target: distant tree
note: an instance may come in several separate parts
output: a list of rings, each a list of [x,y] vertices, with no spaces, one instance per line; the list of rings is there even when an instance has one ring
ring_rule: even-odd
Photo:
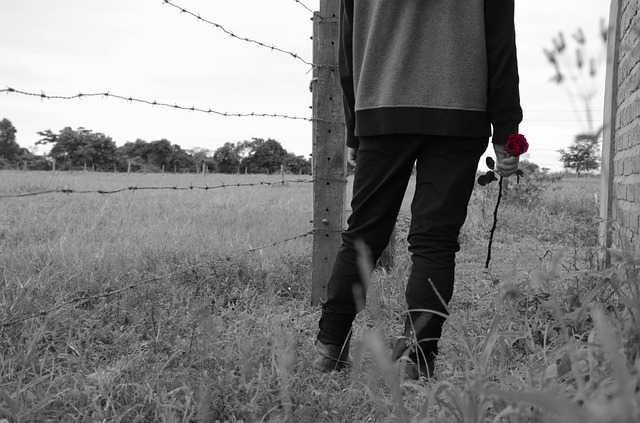
[[[16,140],[16,135],[17,131],[11,121],[5,118],[0,121],[0,168],[13,168],[17,165],[26,165],[27,169],[38,170],[48,169],[49,167],[44,157],[35,155],[25,148],[20,147]]]
[[[103,134],[90,132],[86,133],[85,143],[82,148],[83,156],[92,167],[99,170],[111,170],[115,161],[115,155],[117,148],[115,142],[109,137]]]
[[[153,141],[149,143],[146,158],[147,163],[155,167],[156,169],[169,168],[173,154],[173,149],[172,145],[167,139],[162,139],[157,141]]]
[[[117,149],[116,155],[119,169],[124,170],[128,170],[131,164],[131,170],[135,172],[142,170],[147,170],[146,159],[148,147],[148,142],[138,139],[134,142],[127,142]]]
[[[311,162],[302,156],[297,156],[291,153],[288,153],[285,159],[285,170],[290,173],[299,174],[311,174]]]
[[[84,167],[93,167],[99,170],[111,170],[116,160],[116,152],[117,148],[114,141],[109,137],[101,133],[95,133],[90,130],[81,127],[75,130],[69,127],[65,127],[57,135],[50,130],[39,132],[37,133],[42,137],[36,144],[40,145],[45,144],[54,144],[49,154],[59,165],[59,169],[63,168],[70,169]]]
[[[173,171],[182,172],[187,171],[194,172],[194,159],[190,153],[182,149],[178,144],[172,144],[166,139],[150,142],[139,139],[134,142],[129,142],[118,148],[118,154],[119,168],[127,168],[129,162],[133,171],[157,172],[163,169],[169,172]]]
[[[9,163],[13,163],[17,161],[21,155],[22,149],[16,141],[16,135],[17,131],[11,121],[5,118],[0,121],[0,157]]]
[[[557,150],[561,155],[561,160],[565,169],[574,169],[579,177],[582,172],[587,172],[593,170],[597,170],[599,167],[598,147],[601,130],[596,134],[581,134],[577,136],[573,144],[566,149]]]
[[[172,152],[170,158],[169,170],[173,169],[174,170],[179,172],[188,171],[190,172],[194,167],[195,162],[193,157],[186,151],[182,149],[179,145],[175,144],[172,147]]]
[[[163,169],[168,172],[199,172],[205,167],[209,172],[234,173],[245,171],[251,173],[273,173],[279,171],[283,164],[287,172],[311,174],[311,163],[303,157],[288,153],[279,142],[273,139],[253,138],[249,141],[243,141],[235,143],[228,142],[213,152],[207,149],[199,148],[184,150],[177,144],[172,144],[167,138],[151,142],[140,139],[117,147],[110,137],[82,128],[74,129],[67,127],[56,133],[50,130],[38,132],[41,138],[36,145],[52,145],[49,156],[56,161],[56,166],[59,170],[80,168],[85,166],[111,170],[113,169],[152,172],[156,172]]]
[[[41,136],[40,140],[36,142],[36,145],[39,145],[54,144],[57,142],[58,134],[55,133],[49,129],[48,130],[37,132],[37,134]]]
[[[209,172],[213,172],[217,171],[217,162],[215,161],[215,157],[211,150],[204,148],[194,148],[188,151],[192,158],[194,166],[196,172],[200,172],[204,164],[205,169]],[[226,173],[233,173],[237,171],[237,170],[230,172],[223,172]]]
[[[273,139],[253,138],[250,145],[252,149],[248,157],[242,160],[241,166],[247,169],[249,173],[273,173],[279,171],[281,166],[285,164],[288,154],[279,142]]]
[[[246,141],[248,140],[237,142],[235,145],[235,152],[237,156],[241,163],[241,168],[245,164],[244,161],[254,152],[256,145],[255,139],[251,141]]]
[[[240,158],[239,158],[236,146],[232,143],[228,142],[221,147],[216,150],[213,156],[213,159],[216,165],[216,170],[221,173],[235,173],[239,171],[240,165]]]

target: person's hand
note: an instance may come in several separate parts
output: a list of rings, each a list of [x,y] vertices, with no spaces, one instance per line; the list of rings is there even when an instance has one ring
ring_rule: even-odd
[[[507,177],[514,175],[517,171],[519,166],[519,156],[513,156],[506,151],[504,145],[493,144],[496,157],[497,158],[496,171],[500,176]]]
[[[348,162],[351,166],[356,167],[357,151],[357,149],[356,148],[348,147],[348,154],[347,158]]]

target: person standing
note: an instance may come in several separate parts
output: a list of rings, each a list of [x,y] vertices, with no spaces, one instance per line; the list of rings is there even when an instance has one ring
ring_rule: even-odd
[[[393,358],[407,360],[407,377],[432,377],[443,325],[446,317],[446,306],[453,294],[456,253],[460,250],[458,234],[465,221],[479,163],[491,139],[497,160],[497,173],[504,177],[515,175],[520,160],[506,152],[504,146],[509,135],[517,133],[523,117],[520,102],[513,0],[341,0],[339,56],[339,72],[344,101],[348,160],[355,168],[353,187],[352,210],[328,284],[327,298],[322,307],[313,366],[319,371],[328,372],[348,367],[352,323],[358,311],[354,294],[362,283],[357,264],[356,241],[361,240],[367,246],[375,263],[387,245],[392,232],[413,170],[416,164],[416,189],[411,206],[412,217],[408,238],[412,264],[406,290],[407,311],[404,332],[395,342]]]

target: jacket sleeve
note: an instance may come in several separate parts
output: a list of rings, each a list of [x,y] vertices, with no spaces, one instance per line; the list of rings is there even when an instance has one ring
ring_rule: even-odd
[[[341,6],[339,24],[339,52],[338,59],[340,79],[343,95],[344,110],[346,127],[346,143],[348,147],[357,148],[359,143],[358,139],[355,135],[355,99],[353,75],[353,18],[354,0],[341,0]]]
[[[518,132],[518,126],[524,117],[520,103],[519,84],[514,15],[514,0],[485,0],[485,24],[488,65],[488,112],[490,121],[493,126],[493,136],[492,143],[500,145],[505,144],[509,135]]]

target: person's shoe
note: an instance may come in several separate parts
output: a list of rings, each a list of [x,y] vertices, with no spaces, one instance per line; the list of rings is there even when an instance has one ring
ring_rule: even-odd
[[[431,352],[417,353],[415,344],[411,343],[408,337],[404,336],[396,340],[392,354],[392,360],[399,362],[403,365],[405,378],[413,380],[417,380],[423,377],[427,379],[434,379],[435,363],[436,355]]]
[[[321,372],[326,373],[334,371],[340,371],[351,366],[352,362],[349,356],[349,342],[348,340],[344,346],[340,345],[325,344],[316,339],[315,346],[317,356],[313,363],[313,368]]]
[[[419,380],[420,378],[424,378],[428,380],[432,380],[435,379],[435,361],[434,357],[427,358],[426,363],[422,360],[416,360],[408,356],[404,365],[404,369],[405,375],[407,379],[415,380]]]

